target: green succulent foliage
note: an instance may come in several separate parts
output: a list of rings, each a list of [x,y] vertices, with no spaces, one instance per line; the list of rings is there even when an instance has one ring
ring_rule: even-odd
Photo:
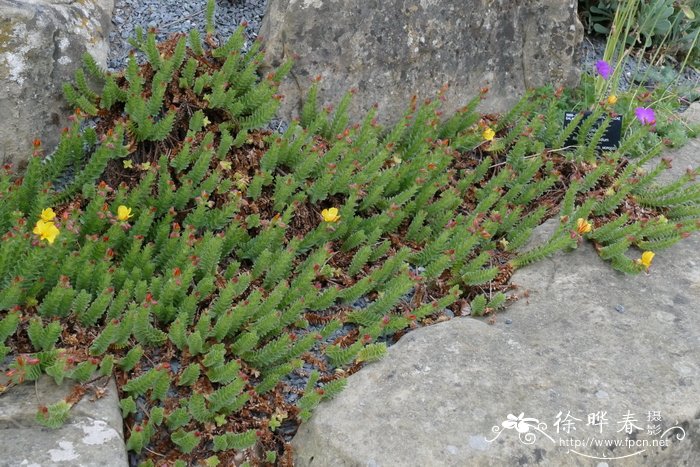
[[[484,295],[479,295],[473,299],[470,305],[471,309],[471,314],[474,316],[479,316],[483,315],[487,305],[488,301],[487,297]]]
[[[253,445],[257,440],[257,436],[254,430],[250,430],[240,433],[227,433],[215,436],[213,440],[215,452],[229,450],[233,449],[238,450],[243,450]]]
[[[361,362],[371,362],[376,361],[382,358],[386,353],[387,349],[385,343],[377,343],[373,344],[370,344],[361,349],[358,353],[354,361]]]
[[[55,345],[64,327],[57,321],[52,321],[44,327],[41,323],[42,319],[38,318],[30,321],[27,331],[27,333],[36,351],[46,351],[52,349]]]
[[[140,360],[144,353],[143,349],[140,345],[136,345],[128,351],[124,357],[119,361],[119,365],[123,371],[127,372],[134,368]]]
[[[144,447],[148,444],[148,440],[142,426],[138,425],[133,427],[132,431],[127,441],[126,446],[127,450],[130,450],[138,453],[142,451]]]
[[[70,415],[70,409],[72,405],[64,400],[61,400],[47,407],[43,407],[39,409],[36,415],[36,421],[42,425],[54,429],[58,428],[64,424]]]
[[[180,386],[190,386],[197,381],[200,375],[201,369],[198,363],[191,363],[183,370],[179,377],[177,384]]]
[[[200,442],[201,438],[194,432],[189,432],[182,429],[179,429],[171,434],[171,439],[179,448],[182,453],[188,454],[197,447]]]
[[[186,425],[190,422],[191,418],[186,408],[182,407],[178,407],[169,414],[166,419],[166,424],[170,430],[175,430],[181,427]]]
[[[122,413],[122,417],[125,418],[132,413],[136,413],[137,409],[136,403],[131,395],[128,397],[120,400],[120,408]]]

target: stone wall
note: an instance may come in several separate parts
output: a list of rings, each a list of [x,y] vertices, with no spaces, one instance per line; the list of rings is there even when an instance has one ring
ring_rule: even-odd
[[[547,84],[575,86],[579,80],[576,51],[584,32],[577,16],[577,1],[569,0],[270,0],[260,34],[266,40],[267,62],[273,68],[289,58],[295,58],[295,67],[280,89],[286,97],[282,116],[289,117],[298,113],[300,102],[317,75],[321,77],[321,97],[328,103],[336,104],[348,89],[355,88],[359,91],[350,112],[358,119],[375,101],[380,105],[380,121],[394,122],[403,112],[411,96],[417,93],[421,98],[433,96],[442,85],[448,84],[446,111],[451,112],[462,106],[484,86],[491,89],[481,108],[490,112],[505,111],[516,102],[526,89]]]

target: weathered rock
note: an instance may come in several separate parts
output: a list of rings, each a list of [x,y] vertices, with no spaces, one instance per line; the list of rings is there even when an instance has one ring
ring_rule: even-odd
[[[88,50],[104,67],[108,50],[108,37],[113,0],[34,0],[28,1],[0,0],[0,116],[0,161],[19,163],[27,160],[32,153],[32,140],[40,138],[46,151],[52,150],[58,142],[61,128],[66,126],[68,110],[62,96],[62,84],[73,79],[75,69],[82,63],[82,54]]]
[[[700,301],[700,236],[696,236],[657,255],[651,274],[632,277],[616,273],[585,244],[572,254],[561,254],[517,272],[512,281],[531,294],[510,307],[493,326],[477,319],[464,318],[413,331],[389,349],[387,357],[350,377],[347,389],[334,400],[321,405],[308,424],[303,424],[293,442],[297,466],[522,465],[596,465],[606,458],[632,456],[614,461],[616,466],[661,465],[700,465],[700,324],[697,305]],[[503,429],[502,422],[521,413],[546,424],[522,434],[522,441],[535,440],[530,446],[521,441],[515,429]],[[669,447],[648,446],[607,448],[590,446],[591,439],[624,443],[626,438],[648,443],[669,442]],[[559,412],[577,418],[569,435],[553,425]],[[589,414],[606,411],[602,434],[596,426],[586,426]],[[629,411],[639,428],[630,435],[620,430]],[[648,421],[649,412],[660,412],[661,422]],[[661,432],[649,436],[647,428],[657,431]]]
[[[463,318],[413,331],[389,349],[387,357],[350,377],[347,389],[332,401],[322,404],[308,423],[302,425],[294,440],[296,466],[391,466],[432,465],[457,466],[544,465],[619,466],[700,465],[700,266],[700,235],[695,235],[657,254],[649,275],[627,276],[617,272],[599,258],[590,244],[585,243],[572,253],[561,253],[516,272],[511,281],[519,287],[520,300],[513,304],[490,325],[481,320]],[[663,155],[673,159],[673,168],[662,175],[673,181],[689,166],[698,167],[696,140],[686,147]],[[532,245],[546,241],[558,224],[552,219],[534,231]],[[527,420],[517,420],[522,413]]]
[[[49,405],[67,397],[75,386],[74,382],[67,381],[59,387],[50,377],[43,376],[37,382],[11,387],[7,392],[0,394],[0,437],[3,453],[0,459],[0,466],[86,466],[128,466],[122,430],[122,419],[118,405],[118,394],[114,380],[107,381],[102,398],[94,398],[94,391],[88,391],[81,401],[71,408],[70,417],[65,425],[55,430],[41,426],[34,420],[39,404]],[[96,387],[101,388],[106,382],[100,381]]]
[[[461,107],[485,86],[492,88],[483,105],[490,111],[504,111],[514,104],[527,88],[548,84],[572,86],[578,83],[580,73],[576,67],[575,52],[582,37],[582,28],[577,17],[577,2],[568,0],[534,0],[516,2],[508,0],[382,0],[349,1],[337,0],[269,0],[260,34],[266,41],[267,63],[274,67],[292,57],[296,62],[291,74],[282,84],[280,91],[286,97],[280,113],[288,118],[298,112],[301,100],[317,75],[321,77],[320,94],[325,101],[335,105],[351,87],[359,90],[350,110],[353,117],[360,118],[375,102],[379,104],[379,117],[384,123],[396,121],[404,112],[411,96],[433,97],[443,84],[449,84],[444,110],[449,113]]]
[[[685,121],[695,125],[700,125],[700,102],[694,102],[680,115]]]

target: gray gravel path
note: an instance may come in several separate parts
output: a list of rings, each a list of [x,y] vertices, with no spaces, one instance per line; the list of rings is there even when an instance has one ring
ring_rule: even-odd
[[[187,33],[194,27],[204,34],[206,23],[206,8],[207,0],[115,0],[112,22],[113,29],[110,35],[110,51],[108,59],[108,67],[113,70],[121,69],[125,66],[131,47],[127,41],[135,35],[135,28],[140,25],[145,31],[149,28],[157,28],[157,39],[162,40],[175,33]],[[249,40],[255,39],[259,30],[268,0],[217,0],[215,18],[217,36],[221,40],[228,38],[243,21],[248,22],[247,35]]]

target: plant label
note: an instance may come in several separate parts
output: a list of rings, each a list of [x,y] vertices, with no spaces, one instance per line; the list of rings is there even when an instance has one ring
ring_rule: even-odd
[[[610,122],[603,135],[598,142],[596,147],[598,152],[607,151],[613,151],[619,148],[622,130],[622,115],[616,115],[611,117]],[[585,120],[591,115],[590,111],[584,113],[583,117],[577,126],[565,142],[565,146],[573,146],[578,144],[578,136],[580,127]],[[592,126],[587,137],[590,138],[597,131],[601,124],[605,121],[606,117],[604,116],[599,118]],[[578,114],[574,112],[565,112],[564,124],[565,127],[571,123]]]

